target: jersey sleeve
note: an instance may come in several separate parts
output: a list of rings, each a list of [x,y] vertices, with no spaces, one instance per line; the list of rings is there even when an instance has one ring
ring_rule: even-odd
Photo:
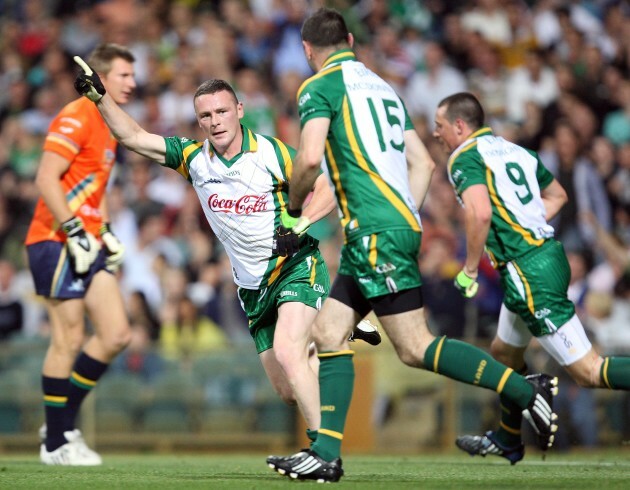
[[[73,161],[77,155],[85,145],[88,140],[90,129],[90,125],[84,116],[79,113],[67,113],[62,111],[51,123],[43,147],[43,151],[50,151],[60,155],[69,161]]]
[[[332,120],[333,116],[333,107],[326,91],[322,89],[323,85],[317,80],[304,82],[305,83],[298,92],[297,101],[301,127],[303,127],[308,120],[315,118],[324,117]]]
[[[411,119],[407,110],[406,106],[402,100],[403,99],[400,99],[404,112],[405,121],[404,125],[404,129],[405,131],[410,130],[415,130],[415,127]]]
[[[479,184],[487,185],[485,173],[485,166],[481,157],[476,151],[469,151],[456,157],[450,166],[449,171],[453,185],[457,194],[461,196],[464,191],[471,186]]]
[[[550,185],[554,178],[553,174],[545,167],[537,153],[533,151],[529,152],[537,159],[536,177],[539,184],[540,189],[543,189]]]
[[[179,137],[165,137],[166,151],[164,166],[173,169],[179,173],[191,183],[190,170],[190,162],[201,150],[203,143],[198,142],[187,138]]]

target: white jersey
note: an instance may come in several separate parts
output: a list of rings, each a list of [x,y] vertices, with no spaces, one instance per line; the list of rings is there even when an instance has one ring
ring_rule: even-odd
[[[254,289],[273,281],[285,260],[272,253],[273,234],[279,223],[280,212],[288,201],[288,182],[295,150],[277,139],[256,134],[243,126],[243,151],[228,161],[216,154],[207,139],[203,142],[177,137],[165,138],[167,149],[165,166],[175,169],[192,184],[198,196],[207,220],[216,236],[223,245],[232,265],[234,280],[239,287]]]

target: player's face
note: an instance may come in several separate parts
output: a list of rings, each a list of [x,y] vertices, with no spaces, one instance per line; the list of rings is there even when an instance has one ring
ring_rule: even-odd
[[[132,93],[136,87],[135,74],[133,64],[121,58],[117,58],[112,61],[112,65],[110,70],[102,80],[107,91],[114,100],[119,104],[124,104],[128,102]]]
[[[235,154],[239,152],[242,140],[242,136],[240,124],[240,120],[243,116],[243,108],[242,103],[236,101],[234,97],[230,92],[223,90],[212,94],[207,94],[197,97],[195,101],[195,107],[198,123],[212,145],[220,154],[224,154],[230,150],[235,150]]]
[[[449,153],[456,149],[462,141],[457,126],[457,121],[452,123],[445,117],[446,107],[442,106],[437,109],[435,119],[435,128],[433,135]]]

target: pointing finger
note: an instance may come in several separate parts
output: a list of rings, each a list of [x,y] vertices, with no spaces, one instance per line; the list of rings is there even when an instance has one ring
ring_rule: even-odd
[[[74,56],[73,58],[76,63],[82,68],[85,73],[85,74],[89,76],[93,74],[92,70],[86,62],[79,56]]]

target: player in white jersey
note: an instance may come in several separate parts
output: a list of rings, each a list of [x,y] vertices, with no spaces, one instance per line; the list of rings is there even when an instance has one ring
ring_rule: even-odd
[[[85,71],[76,78],[75,86],[79,92],[95,102],[104,119],[116,137],[125,147],[178,172],[195,188],[207,219],[217,237],[224,246],[232,264],[234,280],[239,287],[238,294],[249,321],[249,328],[264,368],[274,388],[286,403],[297,403],[306,421],[310,438],[314,438],[320,422],[317,374],[318,362],[310,350],[312,321],[329,291],[328,272],[317,247],[318,242],[306,233],[309,224],[327,215],[335,207],[331,192],[323,174],[313,188],[313,197],[305,212],[307,217],[302,227],[291,232],[280,227],[280,212],[286,206],[294,150],[277,139],[256,134],[239,124],[244,112],[231,86],[223,80],[207,80],[196,91],[193,100],[199,125],[208,138],[203,142],[177,137],[165,138],[145,131],[115,103],[102,87],[97,75],[79,58],[75,58]],[[357,331],[358,337],[374,344],[380,342],[380,335],[373,329],[366,332],[364,327]]]
[[[485,248],[500,274],[504,297],[496,336],[491,345],[492,356],[519,372],[526,371],[524,353],[533,336],[545,349],[566,370],[580,386],[630,390],[630,359],[623,357],[601,357],[592,347],[567,295],[570,276],[570,269],[562,244],[553,239],[553,229],[548,223],[567,201],[566,192],[543,165],[537,154],[494,135],[489,127],[484,126],[484,112],[478,100],[471,93],[457,93],[441,101],[437,110],[435,135],[452,154],[448,163],[449,178],[465,210],[467,245],[467,254],[463,269],[456,278],[456,286],[468,299],[476,294],[478,265]],[[501,395],[501,423],[499,429],[480,436],[463,436],[457,439],[457,446],[473,455],[496,455],[508,459],[513,465],[524,457],[524,447],[521,440],[521,410]]]
[[[268,459],[268,464],[282,474],[299,479],[311,479],[327,482],[338,481],[344,473],[340,456],[346,417],[351,400],[354,380],[353,353],[346,340],[355,322],[368,311],[374,310],[402,362],[413,367],[427,369],[464,382],[506,393],[521,408],[540,434],[540,444],[546,448],[555,427],[551,404],[554,386],[541,384],[541,378],[530,382],[474,346],[444,337],[434,338],[426,324],[418,263],[421,235],[418,208],[423,202],[435,165],[407,115],[402,101],[391,87],[356,58],[352,49],[353,39],[340,13],[323,7],[307,18],[301,28],[305,54],[316,74],[304,82],[298,93],[298,109],[302,126],[300,143],[294,166],[294,180],[289,191],[289,209],[282,219],[285,228],[302,226],[301,209],[310,188],[318,178],[321,159],[325,157],[328,174],[334,188],[346,240],[341,251],[340,267],[330,294],[316,319],[313,329],[320,357],[321,428],[312,448],[289,457]]]

